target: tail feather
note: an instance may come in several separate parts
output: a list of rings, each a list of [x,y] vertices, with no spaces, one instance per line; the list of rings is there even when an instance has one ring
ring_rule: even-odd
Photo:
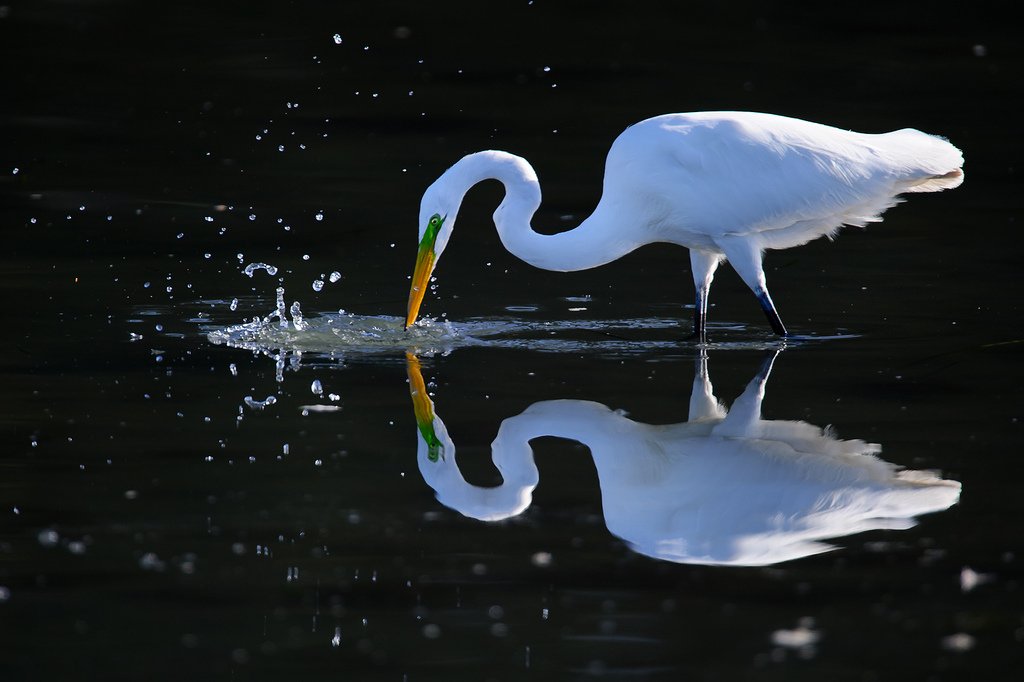
[[[901,191],[906,192],[929,192],[938,191],[955,188],[962,184],[964,179],[964,173],[962,169],[958,168],[943,174],[930,177],[907,186]]]

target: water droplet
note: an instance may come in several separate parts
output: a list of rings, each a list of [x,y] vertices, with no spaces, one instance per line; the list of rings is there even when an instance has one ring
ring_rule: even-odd
[[[317,379],[312,382],[311,387],[311,392],[319,396],[323,394],[323,390],[322,385],[319,379]]]
[[[312,284],[312,289],[318,292],[322,290],[324,286],[324,281],[317,278]]]
[[[255,263],[251,263],[245,266],[242,273],[251,278],[257,270],[265,270],[269,275],[273,276],[277,274],[278,270],[276,266],[271,265],[259,262]]]
[[[265,400],[261,401],[253,399],[252,396],[245,396],[244,401],[247,406],[252,409],[257,411],[261,411],[267,407],[275,404],[277,401],[276,396],[270,395]]]
[[[304,322],[299,302],[295,301],[290,308],[292,319],[292,323],[295,329],[300,331],[306,328],[308,325]]]
[[[343,41],[341,35],[337,33],[336,32],[333,36],[333,40],[335,44],[340,45]]]
[[[322,221],[325,215],[321,212],[319,212],[314,215],[316,221]]]
[[[335,283],[339,280],[341,279],[341,273],[337,271],[333,271],[330,275],[329,280],[331,283]]]
[[[231,311],[235,311],[237,309],[238,303],[238,299],[234,297],[231,301],[229,306]]]

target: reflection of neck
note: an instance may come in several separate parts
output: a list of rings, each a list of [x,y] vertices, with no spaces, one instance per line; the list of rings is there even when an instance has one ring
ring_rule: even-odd
[[[455,448],[440,419],[433,421],[439,437],[444,443],[445,459],[430,458],[426,444],[421,439],[418,458],[423,479],[433,488],[442,503],[468,516],[484,520],[499,520],[520,514],[531,504],[533,491],[540,479],[529,441],[541,437],[557,437],[576,441],[589,447],[600,477],[656,480],[659,468],[665,464],[665,459],[650,457],[651,452],[661,451],[662,443],[687,437],[706,436],[712,427],[730,419],[747,420],[759,418],[763,385],[771,365],[769,361],[739,400],[733,417],[725,417],[725,410],[713,396],[706,365],[706,357],[700,357],[694,381],[690,404],[690,422],[661,426],[637,423],[596,402],[569,400],[542,401],[532,405],[522,413],[504,420],[491,446],[492,460],[502,477],[502,483],[495,487],[478,487],[465,480],[455,460]]]

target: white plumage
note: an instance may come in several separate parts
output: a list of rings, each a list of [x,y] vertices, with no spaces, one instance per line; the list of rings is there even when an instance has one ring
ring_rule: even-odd
[[[842,225],[863,225],[875,221],[905,193],[935,191],[957,187],[963,180],[961,152],[945,139],[908,128],[884,134],[859,133],[778,115],[746,112],[703,112],[657,116],[628,127],[614,142],[607,156],[602,197],[594,212],[575,229],[553,235],[536,234],[529,223],[542,200],[537,175],[526,160],[506,152],[488,151],[467,155],[442,174],[423,194],[420,212],[420,252],[410,294],[407,324],[414,323],[432,270],[451,235],[463,197],[472,186],[488,178],[502,181],[507,192],[493,217],[504,247],[535,267],[559,271],[582,270],[607,263],[653,241],[678,244],[690,249],[696,296],[694,335],[703,338],[709,288],[717,265],[726,258],[758,298],[775,332],[784,336],[786,332],[769,295],[762,266],[763,251],[797,246],[822,236],[833,236]],[[434,218],[437,230],[427,229]]]
[[[491,446],[492,460],[504,479],[496,488],[468,484],[458,466],[455,446],[426,392],[416,359],[410,359],[410,384],[420,432],[417,457],[420,472],[441,503],[467,516],[488,521],[506,519],[525,512],[541,479],[529,441],[549,435],[577,441],[589,447],[599,479],[602,509],[607,529],[644,555],[680,563],[749,566],[774,564],[830,550],[827,540],[876,529],[908,529],[916,516],[946,509],[959,501],[961,484],[924,471],[902,470],[878,457],[880,446],[860,440],[840,440],[830,431],[804,421],[762,420],[761,407],[772,361],[768,361],[728,411],[715,399],[704,359],[699,360],[692,390],[688,422],[655,426],[636,422],[596,402],[573,400],[542,401],[503,421]]]

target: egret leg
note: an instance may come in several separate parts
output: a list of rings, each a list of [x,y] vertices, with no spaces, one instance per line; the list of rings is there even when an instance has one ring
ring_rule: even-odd
[[[726,411],[722,404],[718,401],[714,394],[707,367],[707,351],[702,348],[695,362],[695,373],[689,405],[688,422],[707,420],[722,419],[726,416]]]
[[[711,283],[716,269],[722,257],[718,254],[691,249],[690,254],[691,268],[694,281],[696,294],[694,310],[694,327],[693,338],[703,343],[706,339],[706,322],[708,298]]]
[[[763,256],[761,250],[743,238],[725,238],[717,242],[723,249],[727,259],[734,269],[756,296],[774,332],[778,335],[783,337],[787,336],[787,331],[777,311],[768,291],[762,264]]]
[[[750,433],[752,428],[761,420],[761,410],[765,392],[765,387],[775,359],[780,351],[776,350],[765,359],[757,375],[749,382],[744,391],[733,403],[725,419],[716,427],[715,432],[719,435],[745,435]]]

